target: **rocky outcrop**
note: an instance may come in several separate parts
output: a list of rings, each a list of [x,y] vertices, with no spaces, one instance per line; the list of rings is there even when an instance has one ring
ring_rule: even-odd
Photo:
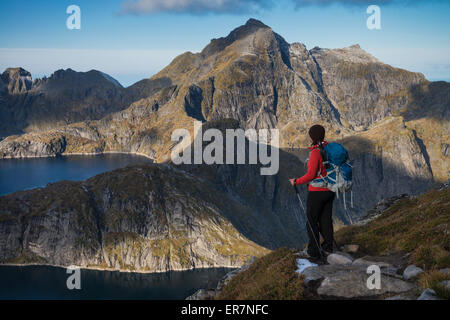
[[[361,217],[360,217],[356,223],[358,225],[363,225],[368,223],[382,214],[394,204],[398,201],[405,198],[407,198],[410,196],[407,194],[401,194],[399,195],[395,195],[395,196],[380,200],[373,208],[369,210]]]
[[[414,265],[410,265],[404,270],[403,274],[403,278],[406,280],[411,280],[416,278],[425,271],[421,268],[417,267]]]
[[[187,297],[185,300],[214,300],[218,295],[221,291],[223,287],[227,285],[236,275],[248,269],[253,262],[254,262],[256,257],[253,257],[248,263],[241,267],[231,271],[226,274],[217,284],[216,288],[199,289],[193,294]]]
[[[380,298],[389,294],[395,294],[404,293],[412,290],[416,287],[411,283],[406,282],[395,277],[381,274],[381,284],[380,289],[372,289],[367,286],[367,278],[368,280],[367,268],[362,266],[353,266],[337,264],[331,265],[323,265],[315,267],[309,267],[302,272],[305,278],[305,285],[313,287],[318,296],[322,298],[347,299],[373,299]]]

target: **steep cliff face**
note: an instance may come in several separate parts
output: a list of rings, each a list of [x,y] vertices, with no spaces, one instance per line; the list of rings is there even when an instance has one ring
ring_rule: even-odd
[[[311,50],[311,55],[318,65],[320,71],[324,92],[331,102],[338,110],[344,123],[353,130],[360,131],[366,129],[372,124],[383,119],[388,116],[394,115],[405,109],[408,101],[404,98],[405,92],[415,85],[428,82],[423,75],[392,67],[381,62],[363,50],[357,44],[351,47],[340,49],[325,49],[315,48]],[[391,102],[396,99],[395,103]]]
[[[269,251],[241,235],[224,216],[224,212],[235,209],[238,203],[218,192],[208,192],[213,186],[199,182],[196,178],[167,166],[151,165],[126,168],[102,174],[81,183],[63,181],[38,189],[17,193],[0,198],[0,262],[5,263],[40,263],[66,266],[72,264],[89,267],[155,272],[206,267],[228,267],[241,266],[253,256],[259,256]]]

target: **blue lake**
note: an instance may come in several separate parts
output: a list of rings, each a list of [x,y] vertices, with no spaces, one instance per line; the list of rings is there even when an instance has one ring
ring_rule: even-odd
[[[174,272],[147,274],[90,270],[81,269],[81,290],[68,290],[65,282],[70,275],[66,273],[66,269],[48,266],[0,266],[0,299],[184,299],[200,288],[211,288],[216,286],[218,281],[231,269],[216,268]],[[91,156],[83,155],[64,156],[52,158],[4,159],[0,160],[0,195],[5,195],[16,191],[46,186],[46,184],[64,180],[84,180],[97,174],[130,165],[149,163],[153,161],[145,157],[127,154],[104,154]]]
[[[0,195],[8,194],[16,191],[45,186],[47,183],[51,183],[63,180],[72,180],[77,181],[84,180],[100,173],[135,164],[148,163],[152,162],[151,159],[141,156],[129,154],[103,154],[101,155],[80,155],[62,156],[51,158],[2,159],[0,159]]]
[[[0,299],[28,299],[74,300],[83,299],[143,299],[164,300],[184,299],[200,288],[215,288],[219,280],[232,269],[221,268],[201,269],[185,271],[175,271],[164,273],[154,273],[146,274],[111,271],[103,271],[80,269],[80,289],[68,289],[66,283],[71,274],[68,274],[65,268],[46,266],[0,266]]]

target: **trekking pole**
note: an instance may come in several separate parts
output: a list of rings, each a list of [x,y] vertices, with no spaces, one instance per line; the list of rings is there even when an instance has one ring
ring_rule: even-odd
[[[307,222],[308,227],[309,226],[311,233],[312,234],[316,245],[319,251],[320,256],[323,261],[324,256],[323,258],[321,247],[320,248],[319,243],[316,238],[313,230],[311,225],[306,211],[304,207],[301,199],[300,194],[298,190],[296,185],[294,184],[293,186],[295,190],[297,197],[303,210],[304,210]]]

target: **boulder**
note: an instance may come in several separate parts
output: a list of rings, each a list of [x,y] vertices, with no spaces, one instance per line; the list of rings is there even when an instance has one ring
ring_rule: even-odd
[[[312,287],[318,285],[317,290],[318,295],[325,298],[348,299],[375,298],[374,299],[381,298],[387,294],[398,294],[408,292],[416,287],[412,284],[402,280],[381,274],[381,289],[369,289],[367,286],[367,280],[369,276],[366,272],[366,266],[348,265],[337,265],[323,265],[316,267],[311,267],[304,270],[305,280],[305,285]]]
[[[418,298],[417,300],[440,300],[437,296],[435,291],[429,288],[426,288]]]
[[[445,289],[450,291],[450,280],[447,280],[440,282],[439,285],[440,286],[444,288]]]
[[[345,255],[344,255],[337,253],[333,253],[327,256],[327,262],[331,265],[339,264],[340,265],[347,265],[352,264],[353,260],[353,259]]]
[[[424,270],[414,265],[410,265],[404,270],[403,274],[403,278],[406,280],[412,280],[416,278],[421,274],[425,271]]]

